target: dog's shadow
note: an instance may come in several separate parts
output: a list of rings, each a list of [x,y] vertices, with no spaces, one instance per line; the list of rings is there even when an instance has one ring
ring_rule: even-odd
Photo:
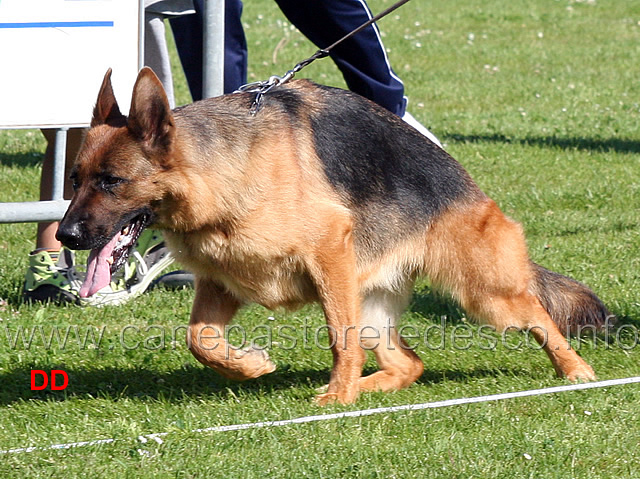
[[[291,370],[285,367],[258,379],[240,383],[223,378],[208,368],[196,363],[163,373],[143,368],[122,369],[118,368],[77,369],[53,365],[19,368],[0,373],[0,380],[5,387],[0,392],[0,405],[5,406],[18,402],[31,401],[63,402],[72,399],[105,399],[115,401],[125,398],[129,399],[163,401],[178,403],[192,399],[218,400],[222,402],[244,398],[271,396],[280,391],[292,390],[306,384],[308,388],[300,394],[309,394],[311,399],[316,389],[329,382],[330,368],[319,370]],[[450,381],[466,382],[472,379],[516,374],[520,372],[503,368],[488,369],[484,368],[460,370],[453,368],[444,370],[427,369],[416,383],[428,386]],[[48,388],[41,391],[30,391],[30,369],[64,369],[68,376],[68,385],[64,391],[52,391]],[[374,371],[366,370],[365,375]]]
[[[4,384],[0,392],[0,405],[7,405],[20,401],[64,401],[71,398],[102,398],[114,400],[125,398],[144,400],[162,400],[176,403],[190,399],[205,398],[223,401],[241,396],[247,398],[274,394],[280,391],[291,391],[307,387],[301,394],[313,395],[316,388],[328,383],[330,375],[330,363],[317,369],[297,369],[293,366],[281,365],[275,372],[257,379],[240,383],[225,379],[213,371],[201,365],[194,360],[192,364],[188,363],[172,370],[158,371],[148,365],[134,364],[129,367],[71,367],[67,364],[45,364],[35,363],[0,372],[0,384]],[[424,287],[415,295],[410,310],[426,317],[448,317],[447,321],[459,322],[464,315],[456,305]],[[451,369],[427,369],[417,383],[435,384],[447,381],[467,381],[475,377],[479,378],[507,374],[517,374],[517,371],[506,371],[498,369],[474,369],[457,370],[453,364]],[[64,370],[68,376],[68,386],[62,391],[52,391],[48,388],[40,391],[31,391],[30,386],[31,371],[37,369],[48,371],[55,369]],[[368,367],[363,374],[371,374],[376,370]],[[38,385],[43,380],[38,377]]]
[[[209,398],[218,398],[222,400],[240,395],[259,395],[283,389],[288,389],[300,384],[328,379],[328,371],[309,371],[287,372],[286,368],[255,380],[239,383],[227,380],[208,368],[202,366],[194,360],[194,364],[187,364],[173,370],[161,372],[148,367],[134,365],[130,368],[114,367],[76,368],[52,364],[43,365],[37,364],[0,372],[0,381],[3,385],[0,395],[0,405],[7,405],[20,401],[36,400],[51,401],[63,401],[73,398],[87,399],[96,398],[115,400],[126,398],[144,400],[160,400],[178,403],[186,399]],[[68,376],[68,385],[63,391],[51,391],[49,387],[41,391],[31,391],[30,386],[31,369],[40,369],[48,372],[53,369],[63,370]],[[57,377],[56,381],[59,385],[63,380]],[[41,384],[42,380],[39,376],[36,383]]]
[[[417,313],[427,321],[432,321],[439,322],[444,318],[447,323],[457,324],[463,321],[466,315],[463,309],[453,300],[431,288],[426,281],[420,284],[417,284],[409,306],[408,311],[412,313]]]

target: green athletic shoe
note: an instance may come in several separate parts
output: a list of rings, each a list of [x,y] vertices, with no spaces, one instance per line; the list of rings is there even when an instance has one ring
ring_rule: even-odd
[[[172,264],[174,260],[165,244],[160,231],[150,229],[144,231],[138,239],[125,265],[108,286],[103,288],[90,297],[84,298],[79,298],[79,303],[83,305],[100,306],[122,304],[144,293],[149,287],[154,279],[167,267]]]
[[[45,250],[35,250],[29,254],[29,266],[26,273],[23,294],[24,302],[77,303],[79,298],[78,293],[82,280],[78,275],[73,266],[73,253],[69,250],[63,249],[57,253]]]

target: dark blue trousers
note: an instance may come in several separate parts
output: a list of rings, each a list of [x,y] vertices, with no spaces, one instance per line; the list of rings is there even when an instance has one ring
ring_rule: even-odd
[[[194,0],[195,14],[191,15],[185,15],[173,18],[170,21],[178,52],[193,100],[196,101],[202,99],[203,85],[203,30],[204,8],[203,0]],[[230,93],[247,82],[247,46],[241,18],[243,4],[240,0],[225,0],[225,32],[224,39],[225,43],[224,54],[224,93]]]
[[[406,103],[404,96],[404,85],[392,70],[387,58],[386,53],[376,26],[370,26],[336,47],[330,54],[332,58],[342,73],[349,89],[377,103],[400,116],[404,114]],[[365,0],[275,0],[284,14],[307,38],[320,48],[325,48],[370,19],[371,14]]]
[[[349,89],[370,99],[400,116],[404,114],[406,102],[403,83],[392,70],[376,26],[370,26],[332,50],[331,56],[342,73]],[[319,48],[325,48],[371,18],[371,13],[364,0],[275,0],[284,15],[308,38]],[[202,0],[195,0],[197,14],[184,16],[170,20],[181,60],[194,100],[202,98]],[[225,93],[231,92],[246,82],[247,56],[246,42],[240,18],[242,4],[240,0],[226,0],[225,25]]]

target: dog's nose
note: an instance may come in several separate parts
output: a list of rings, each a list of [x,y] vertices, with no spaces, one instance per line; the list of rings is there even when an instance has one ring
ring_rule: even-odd
[[[71,249],[82,249],[80,246],[82,235],[81,229],[79,223],[71,222],[63,222],[59,226],[56,235],[56,239],[66,246]]]

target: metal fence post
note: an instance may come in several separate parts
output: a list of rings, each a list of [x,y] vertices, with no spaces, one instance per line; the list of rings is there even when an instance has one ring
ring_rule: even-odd
[[[203,98],[218,96],[223,94],[224,77],[224,39],[225,17],[225,4],[224,0],[205,0],[204,5],[203,71]]]
[[[65,176],[66,156],[67,136],[68,128],[60,128],[56,130],[54,148],[54,164],[52,182],[52,195],[51,200],[60,200],[64,199],[64,184]]]

